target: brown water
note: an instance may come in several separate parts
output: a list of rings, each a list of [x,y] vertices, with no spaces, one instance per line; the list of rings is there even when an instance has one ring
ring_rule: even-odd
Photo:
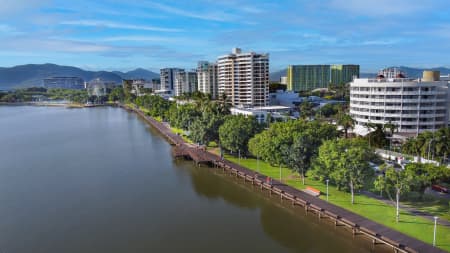
[[[173,161],[168,143],[135,115],[118,108],[65,109],[60,108],[0,106],[0,252],[59,252],[270,252],[371,252],[371,242],[361,239],[352,239],[351,233],[305,212],[299,207],[294,208],[248,184],[210,168],[196,168],[190,161]],[[387,250],[378,245],[375,252]]]

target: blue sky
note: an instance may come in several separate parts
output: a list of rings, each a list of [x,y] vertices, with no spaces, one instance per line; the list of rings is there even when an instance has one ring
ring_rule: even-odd
[[[198,60],[213,60],[229,51],[234,47],[240,47],[245,51],[266,52],[270,54],[271,71],[280,70],[290,64],[319,64],[342,63],[360,64],[362,71],[375,71],[385,66],[402,65],[417,67],[450,66],[450,0],[281,0],[277,1],[259,0],[193,0],[189,1],[101,0],[0,0],[0,66],[11,66],[29,63],[52,63],[75,66],[95,70],[129,70],[139,67],[154,70],[168,66],[188,68],[194,68]]]

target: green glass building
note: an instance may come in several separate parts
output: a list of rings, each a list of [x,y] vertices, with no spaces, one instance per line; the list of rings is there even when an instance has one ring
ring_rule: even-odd
[[[337,85],[338,84],[351,82],[353,80],[353,76],[359,77],[359,65],[289,65],[287,71],[287,89],[293,91],[304,91],[313,90],[319,88],[328,88],[329,84]]]
[[[350,82],[353,81],[353,77],[356,76],[356,78],[359,78],[359,74],[360,68],[359,70],[359,65],[331,65],[331,74],[330,83],[334,85],[345,84]]]

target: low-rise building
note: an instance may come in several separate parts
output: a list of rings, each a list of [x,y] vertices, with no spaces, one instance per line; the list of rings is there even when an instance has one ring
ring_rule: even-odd
[[[284,106],[266,106],[262,107],[253,107],[249,108],[239,107],[231,107],[230,111],[232,115],[238,115],[253,116],[260,123],[268,122],[267,121],[269,116],[269,114],[272,119],[279,120],[286,120],[291,118],[290,116],[291,108]]]
[[[53,88],[74,89],[80,90],[85,88],[85,84],[83,79],[78,77],[51,77],[43,79],[43,83],[44,87],[49,89]]]
[[[138,96],[142,96],[146,94],[145,89],[150,89],[152,86],[152,84],[144,79],[135,79],[133,80],[129,80],[130,84],[130,93],[135,95]]]
[[[278,90],[277,92],[269,94],[270,101],[270,105],[279,105],[289,107],[293,109],[294,108],[298,107],[302,102],[307,101],[312,103],[317,106],[323,106],[327,104],[335,104],[344,103],[347,101],[332,100],[323,98],[316,96],[300,97],[298,92]]]

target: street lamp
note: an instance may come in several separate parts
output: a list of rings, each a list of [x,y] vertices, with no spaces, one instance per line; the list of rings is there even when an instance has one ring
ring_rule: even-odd
[[[436,237],[437,223],[438,217],[436,216],[434,216],[434,227],[433,242],[433,246],[436,246]]]
[[[240,165],[241,160],[240,149],[238,149],[238,159]]]
[[[328,185],[329,187],[329,179],[326,179],[326,188],[327,186],[326,191],[326,198],[328,202],[329,189]]]
[[[280,182],[282,182],[282,174],[281,167],[281,163],[279,163],[279,170],[280,178]]]
[[[259,155],[257,155],[257,171],[260,172],[259,165]]]

